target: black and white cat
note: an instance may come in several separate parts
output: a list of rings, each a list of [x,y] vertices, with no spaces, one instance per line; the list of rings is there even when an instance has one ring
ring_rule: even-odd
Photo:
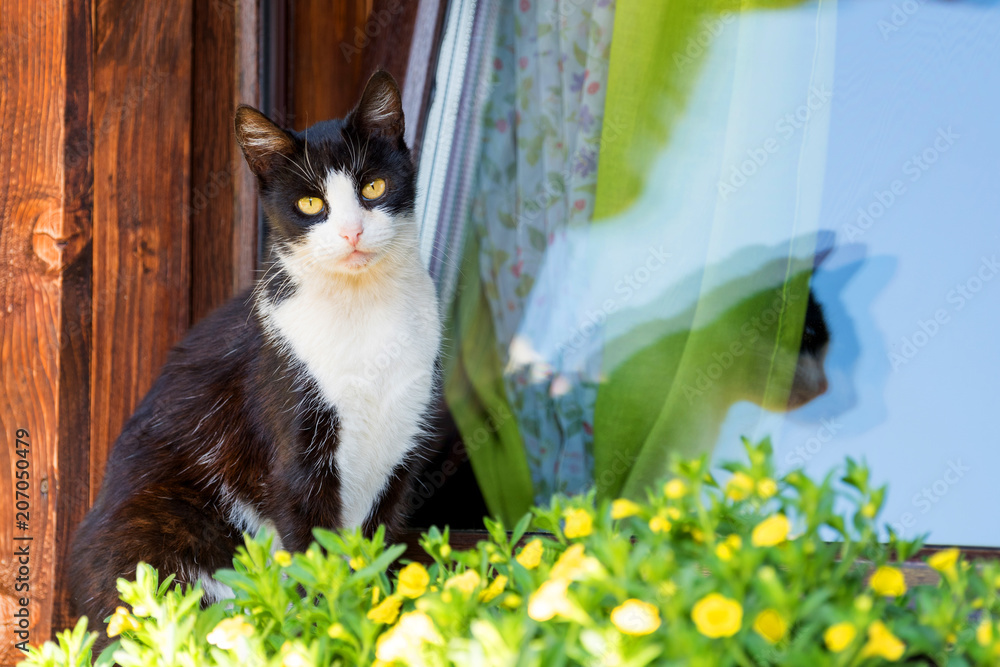
[[[94,630],[116,605],[116,578],[133,576],[137,561],[146,561],[181,582],[203,581],[209,602],[225,592],[210,574],[229,565],[243,535],[271,523],[285,549],[302,550],[310,543],[312,527],[361,528],[370,535],[380,523],[397,529],[434,394],[441,326],[435,288],[420,259],[414,209],[414,167],[403,140],[404,122],[399,91],[391,76],[380,71],[371,78],[357,107],[345,119],[322,122],[301,133],[282,130],[255,109],[241,106],[236,115],[236,137],[256,178],[271,238],[267,270],[251,292],[239,296],[194,327],[170,355],[158,379],[126,425],[111,451],[99,497],[79,528],[73,546],[71,581],[77,611],[88,616]]]

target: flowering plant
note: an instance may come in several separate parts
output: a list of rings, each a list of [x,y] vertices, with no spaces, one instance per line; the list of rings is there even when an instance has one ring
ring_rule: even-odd
[[[272,551],[269,535],[247,540],[230,569],[214,575],[234,591],[231,598],[201,610],[199,585],[182,591],[143,564],[134,582],[119,581],[122,604],[109,621],[109,632],[119,638],[98,660],[98,664],[254,667],[303,667],[313,665],[486,665],[620,665],[868,665],[883,664],[996,665],[1000,660],[1000,563],[972,567],[954,550],[937,551],[927,563],[941,575],[938,585],[908,586],[899,564],[915,555],[922,544],[889,533],[888,543],[880,543],[876,523],[886,488],[872,488],[867,468],[848,459],[839,484],[833,473],[817,483],[798,470],[776,478],[768,441],[747,447],[749,462],[723,466],[731,475],[721,484],[703,459],[675,463],[673,478],[650,492],[645,502],[622,499],[595,505],[593,497],[557,498],[523,518],[510,532],[498,522],[486,520],[490,538],[463,552],[450,547],[448,530],[429,529],[420,540],[429,565],[412,562],[396,570],[403,545],[388,546],[381,531],[369,540],[354,532],[315,531],[316,542],[303,554]],[[23,666],[88,666],[93,638],[83,623],[31,652]]]

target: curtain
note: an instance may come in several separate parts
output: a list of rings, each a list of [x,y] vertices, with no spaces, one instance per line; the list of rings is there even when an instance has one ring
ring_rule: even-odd
[[[444,390],[491,513],[510,521],[554,493],[579,493],[596,486],[601,497],[638,496],[667,473],[669,456],[711,453],[729,406],[746,399],[773,411],[785,411],[815,393],[800,356],[810,277],[818,252],[817,215],[826,132],[824,123],[836,13],[836,3],[624,0],[519,0],[500,2],[471,194],[460,282],[451,315]],[[762,15],[804,11],[816,29],[806,34]],[[780,125],[784,108],[793,119]]]

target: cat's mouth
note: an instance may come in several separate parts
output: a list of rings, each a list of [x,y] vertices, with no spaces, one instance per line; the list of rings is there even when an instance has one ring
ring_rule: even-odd
[[[343,266],[349,269],[358,270],[365,268],[371,264],[375,258],[375,253],[355,249],[346,256],[341,262]]]

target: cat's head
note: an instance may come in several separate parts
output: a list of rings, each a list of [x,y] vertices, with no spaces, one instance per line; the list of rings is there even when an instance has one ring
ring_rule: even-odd
[[[395,258],[416,252],[417,236],[413,214],[415,197],[414,170],[410,154],[404,142],[404,120],[399,89],[390,74],[380,71],[371,77],[357,107],[344,118],[320,122],[302,132],[281,129],[260,112],[248,106],[240,106],[235,117],[236,138],[257,181],[264,213],[271,231],[273,247],[285,269],[298,278],[314,275],[362,276]]]

